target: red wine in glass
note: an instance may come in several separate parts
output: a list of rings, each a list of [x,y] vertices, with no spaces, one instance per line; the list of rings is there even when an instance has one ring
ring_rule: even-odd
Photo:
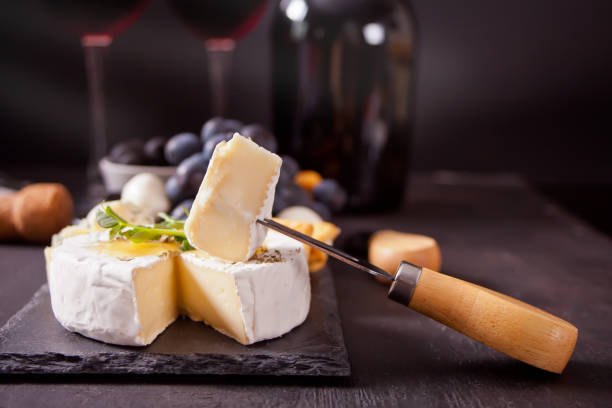
[[[47,8],[57,20],[69,30],[81,38],[88,36],[107,36],[112,38],[126,30],[130,26],[138,19],[144,10],[149,0],[108,0],[86,1],[62,0],[46,0],[45,4]]]
[[[265,10],[266,0],[169,0],[170,5],[193,32],[204,41],[215,39],[227,39],[238,40],[252,30],[262,17]]]
[[[212,92],[212,103],[213,111],[216,116],[224,116],[226,110],[229,81],[229,72],[231,65],[231,60],[235,46],[235,42],[250,32],[260,20],[266,8],[267,0],[168,0],[171,7],[192,32],[204,42],[207,54],[210,81]]]

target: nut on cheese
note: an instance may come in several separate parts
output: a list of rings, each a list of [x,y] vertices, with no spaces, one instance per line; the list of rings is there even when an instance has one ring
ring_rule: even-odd
[[[407,233],[390,230],[381,230],[372,235],[370,239],[368,251],[368,258],[369,262],[383,269],[395,277],[398,268],[401,261],[405,261],[437,271],[441,268],[441,253],[438,245],[434,238],[423,235]]]
[[[278,180],[282,161],[280,157],[266,150],[247,138],[235,133],[231,141],[219,143],[215,149],[205,176],[185,224],[185,233],[190,243],[195,247],[212,255],[232,262],[245,261],[252,256],[265,239],[266,228],[258,224],[255,220],[271,217],[275,186]]]

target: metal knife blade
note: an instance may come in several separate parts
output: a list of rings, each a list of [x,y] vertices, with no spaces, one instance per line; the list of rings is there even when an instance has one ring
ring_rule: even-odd
[[[315,239],[309,236],[287,227],[271,219],[258,219],[257,222],[262,225],[299,241],[305,244],[315,248],[331,256],[356,268],[375,276],[377,276],[390,281],[394,281],[394,277],[385,271],[361,259],[357,258],[321,241]]]

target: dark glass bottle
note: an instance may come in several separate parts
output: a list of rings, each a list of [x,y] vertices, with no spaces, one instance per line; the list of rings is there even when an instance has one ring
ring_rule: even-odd
[[[276,10],[272,29],[273,57],[272,67],[274,130],[279,140],[281,151],[295,156],[303,168],[316,169],[326,177],[336,178],[348,190],[350,210],[384,210],[397,208],[402,202],[409,166],[409,149],[412,131],[414,22],[409,7],[397,0],[281,0]]]

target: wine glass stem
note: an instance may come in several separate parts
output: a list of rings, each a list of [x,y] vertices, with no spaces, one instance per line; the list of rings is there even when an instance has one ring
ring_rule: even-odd
[[[106,117],[104,91],[104,57],[112,40],[110,36],[102,35],[87,35],[82,38],[82,42],[85,58],[86,73],[89,91],[90,103],[90,152],[88,161],[87,174],[88,182],[94,184],[100,183],[98,164],[99,160],[105,155],[107,146],[106,133]]]
[[[221,40],[208,40],[205,44],[207,55],[209,76],[212,90],[212,106],[214,116],[224,116],[226,113],[229,91],[229,82],[232,58],[234,52],[235,44],[233,40],[229,39],[223,39]]]

